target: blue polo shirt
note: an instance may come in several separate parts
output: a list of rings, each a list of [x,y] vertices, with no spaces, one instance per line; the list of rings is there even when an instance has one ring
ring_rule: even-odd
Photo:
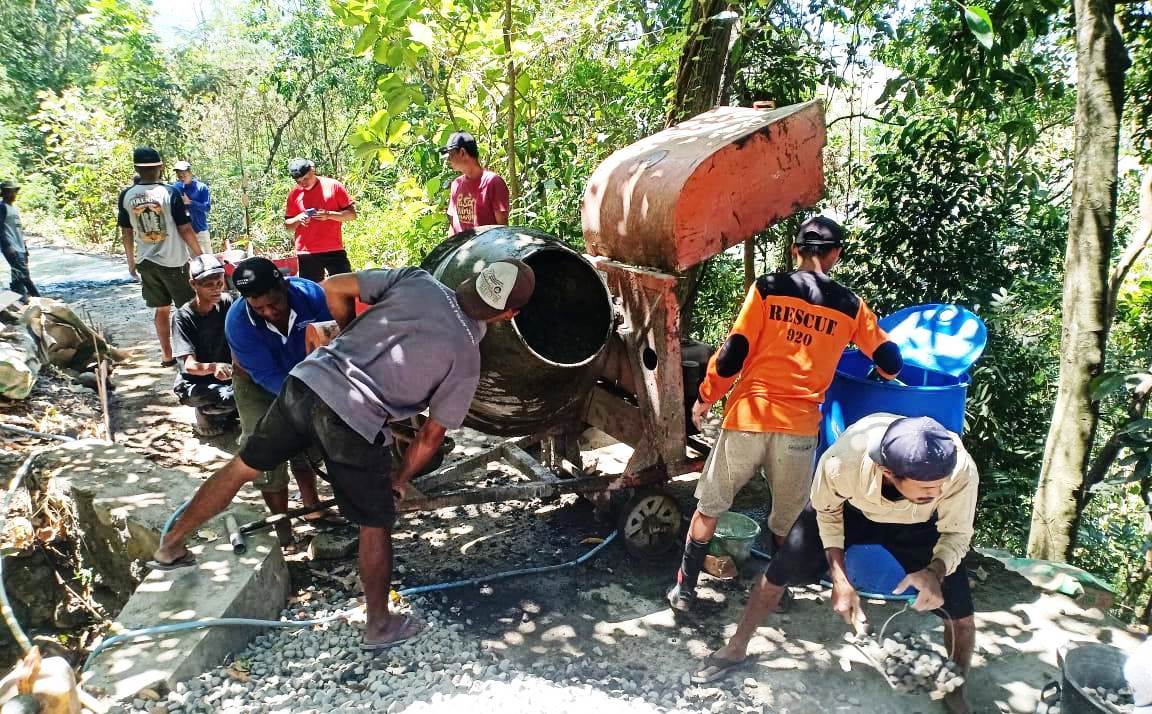
[[[328,321],[332,319],[323,290],[316,282],[290,276],[287,280],[290,315],[288,334],[284,335],[249,308],[245,299],[235,301],[226,318],[225,333],[235,361],[249,374],[256,383],[273,394],[278,394],[290,371],[306,357],[305,328],[310,323]]]
[[[188,211],[193,229],[197,232],[208,231],[207,213],[211,210],[211,201],[209,187],[200,180],[194,178],[187,187],[182,181],[177,181],[170,186],[189,198]]]

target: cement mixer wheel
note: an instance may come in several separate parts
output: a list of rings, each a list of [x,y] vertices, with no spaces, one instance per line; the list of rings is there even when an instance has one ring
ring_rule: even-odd
[[[638,490],[625,504],[620,513],[618,527],[626,550],[631,556],[647,560],[667,554],[679,547],[682,519],[679,502],[664,490]]]

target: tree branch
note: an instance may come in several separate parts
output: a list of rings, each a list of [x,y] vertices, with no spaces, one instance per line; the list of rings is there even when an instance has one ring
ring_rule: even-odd
[[[856,118],[863,118],[880,123],[896,126],[901,126],[900,122],[894,122],[886,120],[880,117],[873,116],[866,113],[852,113],[838,117],[827,124],[826,129],[831,127],[842,120],[848,120]]]
[[[1112,270],[1110,278],[1107,308],[1109,315],[1114,315],[1120,289],[1125,278],[1139,257],[1152,241],[1152,166],[1144,170],[1141,183],[1140,196],[1140,220],[1132,238]]]
[[[1091,463],[1084,480],[1083,499],[1085,504],[1092,498],[1090,487],[1103,481],[1115,460],[1123,447],[1121,431],[1124,427],[1123,423],[1107,440]],[[1143,418],[1147,410],[1149,399],[1152,394],[1152,377],[1147,377],[1131,391],[1127,408],[1127,419],[1124,424]]]

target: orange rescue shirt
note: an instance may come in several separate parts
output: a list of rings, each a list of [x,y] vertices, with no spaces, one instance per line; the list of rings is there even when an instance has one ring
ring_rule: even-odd
[[[825,275],[809,271],[762,275],[751,287],[725,345],[709,362],[707,373],[698,393],[705,403],[717,402],[736,384],[726,405],[723,428],[731,430],[815,435],[819,432],[820,407],[844,349],[852,341],[869,357],[889,338],[879,327],[876,316],[856,294]]]

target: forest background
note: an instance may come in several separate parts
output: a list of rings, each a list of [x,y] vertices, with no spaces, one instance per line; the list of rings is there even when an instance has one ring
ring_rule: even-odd
[[[989,324],[989,348],[972,375],[964,437],[982,475],[976,545],[1068,561],[1108,581],[1118,592],[1114,612],[1129,621],[1149,623],[1152,582],[1149,525],[1151,420],[1144,417],[1152,381],[1152,267],[1146,251],[1150,216],[1140,217],[1141,175],[1150,162],[1152,3],[1122,1],[1111,7],[1129,63],[1119,76],[1123,108],[1118,159],[1109,174],[1116,193],[1115,240],[1103,244],[1115,278],[1102,368],[1091,373],[1091,407],[1071,417],[1094,420],[1070,513],[1061,515],[1066,544],[1038,546],[1032,507],[1047,448],[1062,437],[1050,433],[1061,370],[1061,335],[1071,318],[1062,306],[1073,203],[1076,138],[1097,128],[1077,122],[1077,18],[1072,4],[1050,0],[1000,0],[985,5],[995,36],[979,30],[953,0],[755,0],[727,5],[706,0],[568,0],[218,0],[197,27],[160,39],[154,9],[144,0],[4,0],[0,21],[0,178],[18,178],[26,220],[37,231],[116,251],[115,198],[131,178],[131,147],[150,143],[171,161],[187,159],[213,192],[212,233],[269,254],[289,250],[290,238],[281,228],[289,157],[310,156],[320,172],[345,181],[361,215],[344,229],[353,266],[413,264],[448,234],[444,212],[452,174],[435,151],[454,129],[476,134],[487,165],[505,175],[514,192],[512,223],[543,229],[580,249],[579,203],[587,177],[606,156],[676,119],[678,70],[705,29],[724,24],[724,51],[691,60],[715,63],[719,103],[824,101],[829,129],[825,210],[852,231],[837,277],[859,291],[880,315],[925,302],[958,302],[978,312]],[[733,251],[707,263],[692,310],[693,337],[720,342],[744,294],[744,256]],[[752,255],[757,273],[778,269],[798,216],[755,238]]]

